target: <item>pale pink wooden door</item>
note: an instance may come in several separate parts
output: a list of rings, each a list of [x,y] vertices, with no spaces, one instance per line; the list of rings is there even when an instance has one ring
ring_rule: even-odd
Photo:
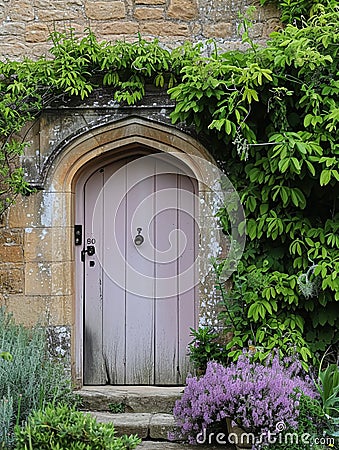
[[[168,385],[183,384],[190,369],[186,346],[190,340],[190,327],[196,327],[196,260],[197,252],[196,195],[196,180],[181,173],[167,162],[155,157],[148,156],[131,160],[124,160],[103,167],[91,174],[84,186],[84,230],[85,250],[88,244],[95,248],[95,254],[84,254],[84,384],[151,384]],[[143,241],[139,246],[135,240],[137,233],[142,236]]]

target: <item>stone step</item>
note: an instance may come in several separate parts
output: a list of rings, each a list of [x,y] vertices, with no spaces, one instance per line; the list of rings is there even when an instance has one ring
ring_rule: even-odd
[[[176,387],[138,386],[85,386],[75,392],[81,397],[83,409],[94,411],[108,411],[115,412],[119,406],[123,406],[125,412],[132,413],[164,413],[171,414],[176,400],[180,398],[184,390],[183,386]]]
[[[113,423],[118,436],[136,434],[142,439],[159,440],[169,440],[169,434],[175,430],[175,424],[173,414],[157,413],[124,413],[116,414],[100,411],[91,411],[90,414],[97,419],[98,422],[104,423],[111,422]]]
[[[136,434],[144,441],[136,448],[142,450],[221,450],[221,446],[209,444],[190,445],[185,442],[169,442],[169,434],[175,430],[174,417],[170,414],[164,414],[158,413],[154,414],[146,413],[129,413],[115,414],[99,411],[91,412],[92,416],[102,423],[112,422],[114,424],[117,436]],[[234,450],[234,446],[224,443],[222,445],[222,450]]]

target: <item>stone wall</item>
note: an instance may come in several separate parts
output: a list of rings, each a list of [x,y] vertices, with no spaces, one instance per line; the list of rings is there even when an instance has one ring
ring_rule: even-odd
[[[22,56],[36,57],[47,53],[52,44],[47,39],[52,30],[63,31],[72,25],[76,34],[81,36],[86,28],[90,27],[98,38],[110,41],[120,40],[135,41],[139,33],[143,38],[150,39],[157,37],[162,43],[170,48],[189,40],[197,42],[215,38],[223,48],[233,48],[241,45],[237,29],[240,22],[239,13],[243,14],[249,5],[254,4],[257,8],[254,17],[254,25],[252,29],[252,37],[263,42],[272,30],[277,29],[279,13],[273,6],[262,8],[257,0],[81,0],[0,0],[0,24],[1,56],[19,60]]]
[[[17,321],[31,326],[38,322],[44,325],[52,326],[59,325],[70,325],[72,318],[72,298],[70,294],[71,284],[70,280],[71,274],[69,261],[64,261],[63,255],[68,252],[71,245],[70,232],[59,227],[45,227],[41,223],[41,207],[43,192],[38,192],[32,196],[19,198],[15,206],[9,210],[0,228],[0,305],[4,305],[12,313]],[[58,212],[55,210],[55,219]]]

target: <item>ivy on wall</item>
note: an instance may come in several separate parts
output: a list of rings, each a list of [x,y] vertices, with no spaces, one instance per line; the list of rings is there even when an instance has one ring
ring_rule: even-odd
[[[76,96],[84,99],[96,88],[107,87],[112,93],[112,98],[122,104],[134,104],[143,98],[146,85],[151,83],[162,90],[166,89],[176,105],[171,115],[173,123],[182,122],[193,124],[198,133],[208,138],[213,152],[241,196],[247,219],[240,231],[248,235],[247,245],[241,263],[233,277],[233,290],[225,295],[225,301],[241,309],[230,349],[248,345],[249,340],[263,350],[262,354],[277,346],[287,351],[298,351],[306,364],[317,352],[324,352],[329,344],[337,341],[339,286],[338,181],[339,123],[339,10],[337,1],[324,2],[283,0],[279,2],[285,27],[272,35],[266,46],[261,49],[249,38],[251,23],[246,17],[243,22],[243,41],[248,44],[248,51],[219,52],[210,41],[208,57],[205,45],[188,43],[171,51],[164,49],[158,41],[147,42],[140,38],[135,43],[117,42],[113,44],[98,41],[90,30],[80,41],[71,33],[54,32],[51,36],[51,57],[41,57],[38,61],[0,62],[0,135],[1,210],[6,209],[17,193],[27,193],[29,189],[18,162],[26,144],[17,139],[17,134],[37,117],[40,111],[58,96]],[[231,225],[221,209],[219,216],[226,231]],[[225,314],[223,318],[226,324],[235,323]]]

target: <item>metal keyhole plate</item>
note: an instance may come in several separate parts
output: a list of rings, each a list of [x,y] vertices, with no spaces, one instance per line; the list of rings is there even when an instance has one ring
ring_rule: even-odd
[[[134,241],[135,245],[139,246],[144,242],[144,238],[141,234],[142,228],[137,228],[137,233],[138,233],[135,237]]]

